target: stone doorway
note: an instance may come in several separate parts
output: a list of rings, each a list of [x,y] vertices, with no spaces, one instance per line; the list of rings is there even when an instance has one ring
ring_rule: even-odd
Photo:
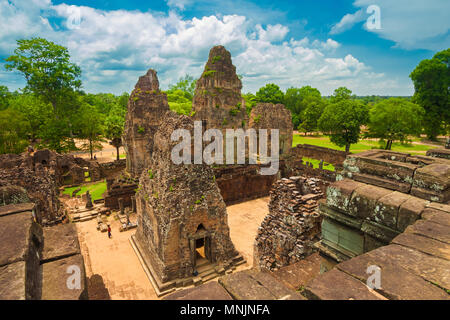
[[[203,265],[212,263],[211,254],[211,238],[208,232],[201,223],[197,229],[197,230],[192,239],[192,244],[193,244],[191,248],[192,252],[194,268]]]

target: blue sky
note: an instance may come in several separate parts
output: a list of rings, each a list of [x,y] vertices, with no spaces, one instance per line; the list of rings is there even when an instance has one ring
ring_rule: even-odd
[[[267,83],[274,82],[283,89],[308,85],[318,88],[325,95],[330,95],[338,86],[346,86],[359,95],[412,95],[413,87],[408,75],[422,59],[430,58],[436,52],[450,47],[450,1],[446,0],[310,0],[285,1],[165,0],[140,1],[134,0],[68,1],[53,0],[0,0],[0,84],[16,89],[25,86],[21,75],[5,71],[2,60],[13,53],[16,39],[40,36],[68,47],[73,60],[82,67],[84,90],[88,92],[112,92],[118,94],[132,89],[138,78],[149,68],[157,69],[162,89],[186,74],[198,77],[201,73],[211,47],[218,44],[224,45],[231,53],[238,72],[243,76],[244,92],[253,92]],[[380,10],[380,28],[371,28],[373,11],[366,12],[374,4]]]

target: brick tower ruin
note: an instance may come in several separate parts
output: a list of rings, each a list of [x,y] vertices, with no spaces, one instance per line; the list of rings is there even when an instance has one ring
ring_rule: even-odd
[[[159,91],[158,80],[154,71],[150,70],[146,76],[140,78],[130,99],[124,140],[127,146],[127,154],[130,173],[139,177],[139,184],[136,196],[136,206],[138,217],[138,229],[132,239],[133,246],[142,260],[158,295],[173,291],[176,287],[194,284],[208,280],[243,262],[242,258],[235,249],[230,237],[227,216],[226,207],[215,180],[213,169],[205,164],[196,165],[174,164],[171,157],[172,148],[180,142],[171,140],[171,133],[177,129],[186,129],[193,135],[194,124],[191,118],[178,115],[168,109],[166,95]]]
[[[210,50],[209,57],[201,77],[197,81],[193,104],[194,120],[201,121],[207,129],[212,128],[219,129],[232,128],[237,129],[246,127],[248,122],[248,117],[246,113],[245,102],[241,95],[242,83],[236,73],[236,67],[232,64],[231,55],[223,46],[215,46]]]
[[[149,69],[146,75],[140,77],[133,90],[129,99],[123,139],[123,144],[127,154],[127,170],[133,177],[138,177],[144,168],[148,166],[149,155],[152,151],[153,147],[153,137],[160,124],[163,115],[169,108],[166,94],[160,91],[156,70]]]

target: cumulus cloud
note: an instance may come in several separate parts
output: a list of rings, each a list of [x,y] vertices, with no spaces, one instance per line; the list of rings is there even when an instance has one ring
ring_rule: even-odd
[[[365,13],[362,9],[352,14],[346,14],[337,24],[333,25],[330,31],[330,34],[337,34],[341,33],[350,29],[356,24],[365,20],[367,15]]]
[[[405,49],[425,49],[436,51],[448,48],[450,45],[450,21],[448,14],[450,11],[450,1],[446,0],[430,0],[425,3],[423,1],[401,0],[377,0],[376,5],[380,7],[381,17],[381,29],[375,29],[368,28],[366,23],[362,26],[369,32],[373,32],[377,34],[382,38],[395,42],[397,47]],[[375,3],[373,0],[356,0],[353,5],[361,9],[354,14],[348,14],[343,17],[340,22],[335,25],[331,28],[330,34],[336,34],[348,30],[357,23],[362,21],[370,15],[366,13],[367,8]]]
[[[285,89],[291,86],[314,85],[324,94],[331,94],[336,87],[345,85],[358,94],[397,94],[399,90],[404,90],[395,79],[388,80],[383,74],[373,72],[369,67],[350,54],[341,57],[333,55],[340,44],[332,39],[311,41],[307,38],[285,40],[289,32],[288,27],[281,25],[255,26],[247,17],[238,15],[212,16],[189,19],[184,19],[172,11],[166,14],[122,10],[106,11],[83,6],[76,7],[81,17],[77,28],[68,28],[66,23],[73,15],[73,7],[65,4],[55,5],[46,0],[25,1],[17,0],[0,0],[0,28],[6,32],[0,33],[0,56],[5,57],[13,53],[16,39],[40,36],[67,46],[74,61],[80,65],[83,71],[83,82],[85,90],[91,92],[111,92],[118,93],[131,90],[138,78],[150,67],[157,70],[163,89],[187,73],[196,77],[200,75],[212,46],[221,44],[231,51],[238,74],[243,75],[244,91],[254,91],[269,82],[274,82]],[[8,76],[2,71],[0,77],[7,85],[17,87],[17,75]]]

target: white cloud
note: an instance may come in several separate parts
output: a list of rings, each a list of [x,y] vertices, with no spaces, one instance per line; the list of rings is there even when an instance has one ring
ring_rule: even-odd
[[[188,5],[190,2],[190,0],[167,0],[167,5],[172,8],[175,8],[180,10],[184,10],[187,4]]]
[[[395,42],[397,47],[408,49],[425,49],[436,51],[445,49],[450,46],[450,21],[449,17],[450,7],[450,1],[446,0],[429,0],[425,2],[417,0],[416,1],[408,0],[377,0],[376,5],[380,7],[381,19],[381,29],[369,29],[365,23],[364,26],[365,30],[376,33],[382,38]],[[332,27],[330,34],[336,34],[352,28],[355,23],[362,21],[369,16],[366,12],[367,8],[375,3],[373,0],[356,0],[353,5],[362,9],[353,14],[348,14],[343,17],[339,23]]]
[[[324,41],[305,39],[284,40],[290,30],[284,25],[255,26],[245,16],[233,15],[184,19],[172,11],[167,14],[123,10],[105,11],[83,6],[77,7],[81,14],[81,23],[77,29],[67,29],[64,21],[70,17],[69,5],[54,5],[49,1],[43,0],[32,2],[0,0],[0,29],[5,31],[0,34],[0,55],[5,56],[13,53],[16,39],[41,36],[68,47],[73,60],[82,67],[84,90],[91,92],[111,92],[118,93],[131,90],[139,77],[150,67],[157,70],[163,89],[187,73],[196,77],[200,75],[212,46],[221,44],[231,51],[238,73],[243,75],[244,91],[254,91],[269,82],[274,82],[284,89],[293,86],[311,85],[316,87],[324,94],[331,94],[338,86],[347,86],[358,94],[408,94],[412,92],[409,82],[407,87],[399,85],[397,79],[387,79],[382,73],[374,73],[370,68],[353,56],[336,57],[334,51],[341,44],[331,39]],[[17,87],[17,76],[9,76],[0,71],[0,79],[12,87]]]
[[[356,24],[365,20],[366,19],[366,15],[363,10],[358,10],[358,11],[352,14],[346,14],[337,24],[333,25],[330,31],[330,34],[337,34],[341,33],[350,29]]]
[[[282,41],[286,36],[289,31],[289,28],[285,26],[279,25],[281,24],[273,25],[268,25],[266,31],[261,25],[257,24],[256,27],[259,37],[260,40],[264,41],[273,42]]]

